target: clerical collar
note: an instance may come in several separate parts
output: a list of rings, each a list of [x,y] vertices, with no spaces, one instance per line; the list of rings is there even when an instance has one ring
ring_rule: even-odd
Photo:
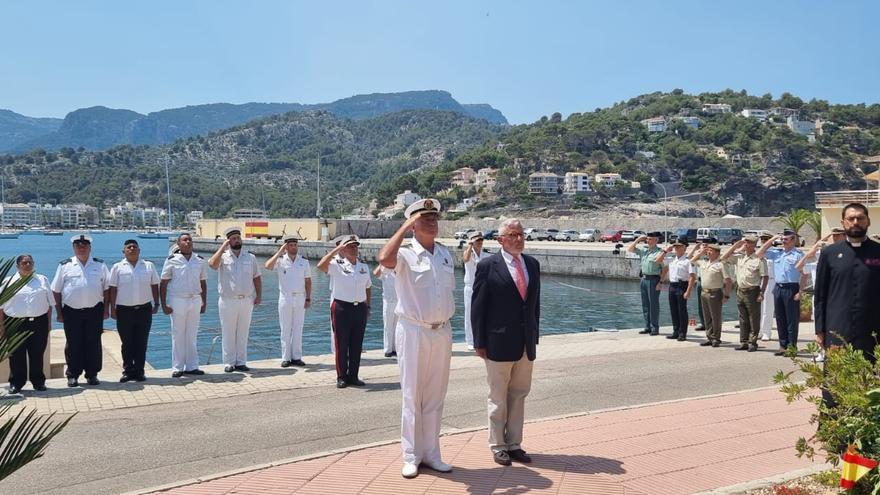
[[[860,240],[856,241],[849,238],[847,238],[847,242],[853,247],[861,247],[863,240]]]

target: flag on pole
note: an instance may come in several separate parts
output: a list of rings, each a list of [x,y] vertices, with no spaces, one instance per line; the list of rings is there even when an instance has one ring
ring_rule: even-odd
[[[841,488],[852,489],[858,480],[878,465],[877,461],[858,455],[854,445],[849,445],[847,451],[842,457],[842,471],[840,485]]]

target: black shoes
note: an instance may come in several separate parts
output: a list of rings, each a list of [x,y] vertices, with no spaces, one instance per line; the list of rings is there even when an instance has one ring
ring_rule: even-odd
[[[747,351],[749,352],[753,352],[757,351],[758,347],[757,344],[750,344],[748,347]]]
[[[34,390],[37,391],[46,391],[47,389],[45,385],[34,385]]]
[[[283,368],[288,368],[291,364],[291,362],[286,360],[282,361],[280,366]]]
[[[194,370],[184,371],[185,374],[194,375],[198,375],[200,376],[205,374],[205,372],[199,369],[192,369]]]
[[[779,349],[778,351],[774,352],[773,356],[785,356],[786,352],[786,350],[784,349]]]
[[[93,377],[87,377],[87,384],[92,386],[96,386],[100,385],[100,381],[99,380],[96,376],[91,376]]]
[[[353,386],[359,386],[357,387],[365,386],[365,382],[356,378],[350,378],[346,380],[346,384]]]
[[[306,363],[300,359],[293,359],[295,360],[291,360],[289,364],[292,366],[295,366],[302,367],[306,366]]]
[[[651,330],[649,329],[645,329],[638,332],[640,334],[650,334],[651,332]]]
[[[135,381],[140,382],[146,381],[146,379],[145,375],[141,374],[135,377],[134,378]]]
[[[676,334],[672,334],[665,337],[668,339],[677,339],[680,337]]]
[[[19,394],[21,391],[21,387],[11,387],[9,390],[9,394]]]
[[[687,340],[686,336],[684,335],[680,335],[679,337],[678,335],[677,341],[682,342]]]
[[[711,346],[716,348],[719,347],[721,342],[718,340],[714,340],[713,342],[712,340]]]
[[[397,355],[396,351],[392,351],[390,352],[383,353],[386,358],[396,357]]]
[[[228,365],[224,367],[224,372],[229,373],[235,371],[235,367],[231,365]]]
[[[184,375],[184,371],[174,371],[172,374],[172,378],[179,378],[183,376]]]
[[[496,463],[503,466],[511,466],[511,457],[507,451],[497,451],[493,453],[493,458]]]
[[[656,331],[651,331],[650,334],[652,336],[657,336],[659,335],[659,331],[658,331],[654,330]]]
[[[511,460],[516,461],[522,463],[531,463],[532,459],[524,450],[520,449],[516,449],[508,451],[508,455]]]
[[[695,327],[696,332],[697,331],[705,331],[705,326],[703,325],[699,325]]]
[[[348,384],[344,378],[338,378],[336,383],[336,387],[340,389],[345,388],[346,388]]]
[[[129,376],[130,375],[123,373],[119,380],[119,383],[125,383],[132,380],[133,378]]]
[[[246,372],[250,371],[250,369],[248,366],[244,365],[237,365],[233,368],[237,371]]]
[[[747,351],[749,348],[749,344],[745,343],[742,343],[739,347],[735,348],[735,350],[740,351]]]
[[[80,384],[78,384],[78,379],[74,377],[69,377],[67,380],[67,386],[70,387],[76,387]]]
[[[706,347],[714,345],[712,340],[708,340],[698,344],[701,346]]]

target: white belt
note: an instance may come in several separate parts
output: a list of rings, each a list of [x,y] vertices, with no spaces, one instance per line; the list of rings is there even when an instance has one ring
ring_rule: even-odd
[[[222,295],[219,297],[227,299],[242,299],[249,298],[252,296],[248,295]]]
[[[411,323],[421,327],[436,330],[445,326],[448,322],[448,320],[434,323],[426,322],[412,318],[402,314],[398,314],[399,317]]]
[[[299,291],[293,291],[289,292],[283,292],[281,293],[285,295],[300,296],[305,296],[305,292]]]
[[[169,297],[172,298],[182,298],[187,299],[199,297],[202,295],[200,294],[181,294],[183,295],[170,294]]]

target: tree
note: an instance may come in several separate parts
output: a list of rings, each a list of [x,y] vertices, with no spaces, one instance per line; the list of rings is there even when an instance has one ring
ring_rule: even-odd
[[[820,211],[808,211],[808,215],[806,218],[806,223],[813,231],[815,235],[816,239],[821,238],[822,222],[822,217]]]
[[[800,230],[808,223],[808,219],[812,216],[813,212],[803,209],[795,209],[786,214],[777,217],[776,221],[782,224],[787,228],[795,232],[800,237]]]
[[[29,411],[24,408],[12,417],[8,417],[13,404],[0,405],[0,439],[0,480],[4,479],[28,463],[42,456],[49,442],[67,425],[74,415],[61,422],[53,422],[54,413],[38,417],[35,408]],[[0,329],[0,362],[5,360],[30,336],[30,332],[19,331],[18,325],[7,325]],[[9,276],[14,267],[14,259],[0,260],[0,280],[5,281],[0,288],[0,304],[4,304],[10,299],[29,281],[30,277],[21,278],[12,283]]]

